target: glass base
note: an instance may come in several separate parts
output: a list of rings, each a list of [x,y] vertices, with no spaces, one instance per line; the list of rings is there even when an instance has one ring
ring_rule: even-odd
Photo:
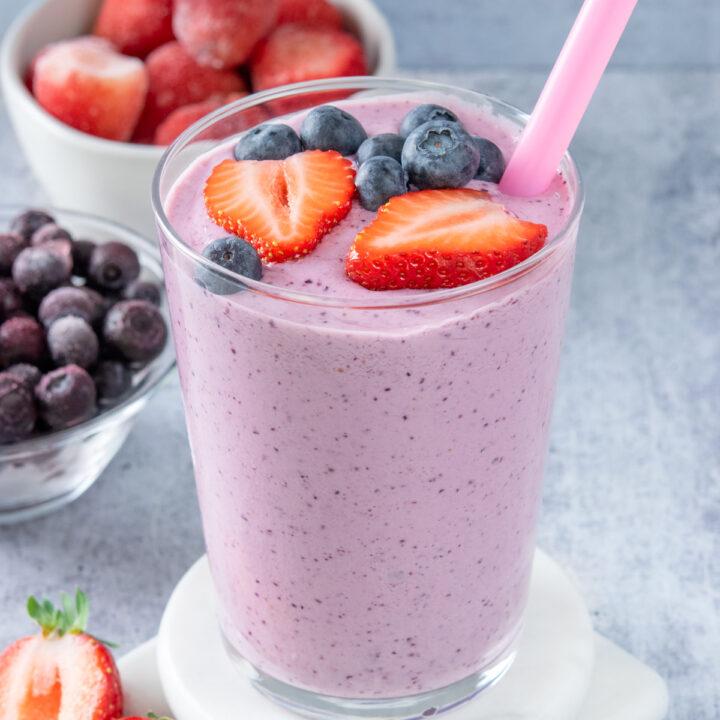
[[[441,715],[476,697],[479,693],[497,682],[512,665],[516,655],[515,642],[490,666],[450,685],[434,690],[405,697],[376,699],[355,699],[330,696],[301,689],[283,682],[257,669],[235,651],[223,636],[224,643],[232,660],[237,663],[256,689],[278,704],[299,715],[319,720],[331,720],[361,718],[380,720],[420,720]]]

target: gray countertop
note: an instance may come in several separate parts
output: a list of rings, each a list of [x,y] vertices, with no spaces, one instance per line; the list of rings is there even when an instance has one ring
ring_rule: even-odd
[[[714,720],[720,716],[720,327],[720,65],[716,41],[693,56],[688,40],[667,43],[670,61],[649,53],[632,55],[627,47],[603,80],[572,147],[585,178],[587,194],[548,461],[539,544],[571,572],[585,596],[598,630],[658,671],[670,685],[672,719]],[[121,654],[153,635],[173,585],[204,550],[177,379],[165,383],[140,417],[127,442],[95,486],[72,505],[48,517],[0,529],[0,647],[31,630],[22,608],[29,593],[49,593],[82,586],[92,598],[94,632],[122,643]],[[470,3],[386,2],[382,4],[397,28],[403,74],[434,78],[485,91],[529,110],[537,96],[553,53],[538,41],[536,55],[512,66],[486,60],[468,71],[467,57],[435,32],[449,54],[426,66],[413,40],[434,25],[433,7],[447,7],[448,36],[466,37],[459,28]],[[40,203],[44,198],[23,161],[4,112],[0,114],[0,191],[5,202]],[[673,37],[671,12],[645,8],[630,27],[635,37]],[[695,2],[689,22],[703,40],[709,29],[720,36],[717,3]],[[578,2],[556,2],[559,25],[567,29]],[[545,18],[536,31],[560,43],[554,18]],[[509,33],[509,18],[496,11],[489,19]],[[398,6],[415,9],[402,23]],[[11,14],[4,0],[0,22]]]

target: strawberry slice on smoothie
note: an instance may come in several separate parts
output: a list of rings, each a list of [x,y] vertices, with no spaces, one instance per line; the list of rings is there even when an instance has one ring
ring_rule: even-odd
[[[548,232],[546,226],[518,219],[492,200],[486,192],[467,188],[418,191],[395,197],[381,207],[375,220],[358,234],[346,257],[346,271],[350,279],[372,290],[450,288],[474,282],[499,273],[527,259],[544,245]]]
[[[326,151],[315,150],[297,153],[283,160],[225,160],[214,168],[205,186],[205,203],[209,215],[216,224],[251,243],[264,262],[281,262],[302,257],[312,251],[327,232],[346,216],[350,209],[355,188],[355,171],[350,161],[334,150]]]

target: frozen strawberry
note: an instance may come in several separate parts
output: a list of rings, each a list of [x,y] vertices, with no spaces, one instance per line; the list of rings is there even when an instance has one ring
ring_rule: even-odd
[[[322,151],[316,150],[295,154],[284,160],[244,161],[225,160],[214,168],[205,188],[205,200],[208,213],[215,223],[251,243],[265,262],[280,262],[301,257],[314,249],[322,237],[349,212],[352,201],[355,173],[351,162],[335,151]]]
[[[179,108],[204,101],[216,95],[244,92],[246,88],[243,79],[233,70],[219,70],[200,66],[179,42],[173,41],[154,50],[147,58],[146,65],[149,78],[149,89],[145,105],[133,139],[140,142],[152,143],[158,126],[172,113]]]
[[[239,66],[248,60],[258,42],[273,28],[277,18],[278,0],[174,0],[173,27],[176,36],[200,64],[217,68],[229,68]]]
[[[103,0],[93,31],[93,35],[105,38],[112,42],[119,51],[125,54],[144,58],[154,49],[173,39],[172,20],[172,0]]]
[[[346,258],[346,270],[350,279],[372,290],[450,288],[473,282],[501,272],[528,258],[542,247],[547,236],[547,226],[521,220],[508,213],[501,205],[492,201],[487,193],[465,188],[455,189],[418,191],[395,197],[381,207],[375,220],[358,234]]]
[[[48,112],[59,120],[81,131],[106,139],[125,141],[131,137],[143,107],[148,88],[148,75],[141,60],[119,54],[108,40],[91,37],[83,37],[72,40],[59,42],[49,46],[38,55],[34,64],[32,88],[37,102]]]
[[[367,74],[367,67],[362,46],[351,34],[334,29],[303,24],[287,24],[279,27],[262,43],[253,57],[250,68],[253,88],[255,92],[287,84],[325,78]],[[272,106],[275,113],[280,114],[311,106],[324,104],[348,94],[335,92],[331,93],[319,93],[273,102]]]
[[[179,108],[169,115],[157,128],[153,141],[155,145],[169,145],[183,132],[194,123],[206,115],[249,94],[244,93],[233,93],[223,96],[216,95],[206,100]],[[249,110],[244,113],[220,122],[213,126],[210,135],[206,133],[202,136],[207,139],[223,138],[257,125],[269,118],[267,114],[260,106]]]
[[[277,25],[301,22],[341,29],[343,24],[342,14],[336,6],[326,0],[279,0],[279,7]]]
[[[56,720],[60,718],[71,718],[75,720],[111,720],[121,715],[123,702],[119,674],[112,657],[105,645],[85,632],[88,615],[88,604],[84,594],[78,590],[74,603],[63,593],[63,608],[56,610],[48,600],[39,603],[32,597],[28,602],[28,613],[41,627],[42,633],[16,641],[0,655],[0,720]]]

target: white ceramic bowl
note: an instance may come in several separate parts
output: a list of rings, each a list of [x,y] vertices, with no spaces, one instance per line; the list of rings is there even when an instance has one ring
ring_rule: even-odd
[[[43,0],[32,4],[19,15],[7,31],[0,52],[0,77],[6,106],[16,133],[29,164],[54,205],[97,215],[124,224],[143,234],[154,236],[155,229],[150,200],[153,173],[164,151],[162,147],[108,141],[75,130],[56,120],[37,104],[25,86],[24,72],[33,56],[48,43],[88,33],[102,0]],[[395,50],[393,37],[387,22],[370,0],[332,0],[343,12],[346,25],[362,41],[373,75],[391,75],[395,65]]]

